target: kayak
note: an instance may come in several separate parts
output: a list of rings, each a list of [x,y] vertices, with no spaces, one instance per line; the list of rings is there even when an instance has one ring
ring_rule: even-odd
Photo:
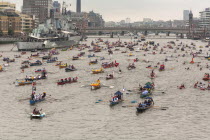
[[[32,113],[30,114],[31,118],[38,119],[40,119],[46,116],[46,114],[44,113],[38,114],[34,114]]]

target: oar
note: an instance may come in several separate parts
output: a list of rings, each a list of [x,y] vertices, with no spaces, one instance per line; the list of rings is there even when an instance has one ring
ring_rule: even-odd
[[[94,103],[106,102],[110,102],[108,101],[99,100]]]
[[[137,105],[124,105],[126,106],[121,106],[124,107],[137,107]]]
[[[81,89],[83,87],[89,87],[89,85],[81,85]]]
[[[157,106],[153,106],[153,108],[155,108],[163,110],[166,110],[170,107],[163,107]]]

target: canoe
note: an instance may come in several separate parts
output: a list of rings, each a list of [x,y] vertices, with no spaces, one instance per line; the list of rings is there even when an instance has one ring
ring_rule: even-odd
[[[45,100],[45,98],[38,100],[33,101],[35,100],[31,100],[29,101],[30,105],[34,105],[35,103],[40,102]]]
[[[35,114],[31,113],[30,117],[31,115],[31,118],[38,119],[40,119],[46,116],[46,114],[44,113],[39,114]]]

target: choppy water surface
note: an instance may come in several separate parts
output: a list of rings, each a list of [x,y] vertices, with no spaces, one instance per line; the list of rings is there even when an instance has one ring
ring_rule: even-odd
[[[153,96],[156,106],[170,107],[166,110],[161,110],[157,107],[150,109],[144,113],[137,115],[135,107],[129,107],[123,108],[122,105],[136,105],[129,102],[137,99],[138,102],[142,101],[137,93],[124,94],[125,102],[110,109],[108,101],[117,90],[122,90],[123,86],[127,89],[132,90],[136,89],[140,83],[142,85],[151,80],[149,79],[150,69],[146,69],[147,65],[152,65],[158,62],[164,62],[165,57],[171,55],[174,50],[166,49],[167,54],[162,54],[152,55],[151,50],[147,56],[143,56],[144,52],[133,52],[135,57],[130,57],[120,52],[126,49],[120,47],[121,51],[114,51],[114,55],[109,56],[106,50],[95,54],[99,56],[104,56],[107,60],[102,61],[116,61],[120,63],[120,67],[124,73],[117,74],[118,68],[106,69],[104,74],[93,75],[90,73],[93,68],[100,68],[101,61],[96,65],[89,66],[88,62],[96,58],[89,59],[86,55],[91,54],[85,49],[86,53],[82,60],[74,61],[71,60],[72,56],[80,53],[76,49],[64,52],[57,56],[59,60],[69,64],[73,64],[79,71],[66,73],[64,69],[60,69],[52,64],[45,64],[41,66],[25,69],[25,73],[21,73],[20,68],[20,63],[28,57],[32,53],[28,52],[20,58],[16,59],[16,63],[11,63],[10,67],[6,67],[6,72],[0,72],[1,85],[0,96],[1,94],[0,111],[0,139],[73,139],[77,140],[88,139],[94,140],[103,139],[114,139],[137,140],[141,139],[158,140],[186,140],[209,139],[210,133],[210,91],[201,91],[192,87],[196,81],[201,81],[205,73],[210,72],[206,67],[201,72],[195,64],[191,64],[181,65],[185,61],[191,61],[192,56],[181,57],[175,58],[179,54],[184,54],[180,50],[175,54],[173,54],[174,58],[169,58],[172,61],[165,62],[166,66],[166,71],[161,72],[154,70],[158,77],[154,80],[156,87],[156,91]],[[31,92],[31,86],[15,87],[14,83],[15,79],[23,78],[27,75],[36,75],[33,70],[44,67],[50,72],[47,80],[38,81],[37,88],[37,93],[47,92],[48,95],[45,101],[39,103],[34,106],[29,106],[29,99]],[[167,41],[175,41],[177,44],[181,42],[188,44],[194,42],[199,50],[198,46],[204,46],[207,44],[199,41],[185,40],[176,41],[175,39],[166,40],[162,39],[152,39],[156,42],[159,42],[161,46],[167,45]],[[48,115],[40,120],[30,120],[29,113],[36,107],[43,110]],[[104,87],[95,91],[91,91],[89,87],[80,87],[83,85],[87,85],[95,81],[100,77],[102,84],[110,86],[114,86],[114,88]],[[15,54],[20,54],[20,52],[14,51],[10,51],[13,45],[4,45],[0,47],[1,54],[5,57],[13,58]],[[61,86],[56,85],[57,80],[62,78],[78,76],[78,83]],[[127,67],[132,61],[136,57],[141,60],[145,59],[153,62],[145,63],[141,61],[136,63],[137,68],[128,72]],[[111,73],[115,70],[115,79],[106,81],[105,77],[107,73]],[[200,62],[203,67],[210,62],[200,57],[195,59],[195,62]],[[187,88],[183,90],[177,89],[177,86],[182,84],[183,82]],[[95,39],[91,38],[86,42],[82,42],[88,44]],[[104,102],[95,103],[99,98]],[[107,39],[103,40],[115,41],[118,39]],[[205,56],[208,49],[203,48]],[[122,41],[129,41],[132,39],[122,39]],[[191,67],[189,71],[185,70],[186,67]],[[1,59],[0,64],[5,64]],[[139,48],[139,45],[134,48]],[[165,94],[161,93],[163,90]]]

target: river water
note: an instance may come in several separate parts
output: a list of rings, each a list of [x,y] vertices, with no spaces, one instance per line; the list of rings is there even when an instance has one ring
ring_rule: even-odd
[[[42,66],[32,67],[25,69],[25,73],[21,73],[20,68],[21,62],[32,54],[29,52],[21,58],[17,58],[15,62],[10,64],[10,66],[5,68],[6,71],[0,73],[1,85],[0,96],[1,94],[0,111],[0,139],[8,139],[15,140],[19,139],[26,140],[30,139],[75,140],[84,140],[88,139],[93,140],[117,140],[121,139],[130,140],[138,140],[142,139],[151,140],[208,140],[210,136],[210,91],[202,91],[198,89],[194,89],[193,86],[196,81],[201,81],[205,73],[210,73],[209,69],[205,68],[206,62],[210,65],[209,61],[205,60],[201,57],[196,57],[194,62],[200,62],[204,70],[200,71],[196,64],[189,64],[183,65],[184,60],[190,62],[193,57],[188,54],[184,57],[177,57],[178,54],[185,54],[180,49],[175,54],[173,49],[163,49],[168,54],[160,54],[152,55],[150,50],[144,57],[145,52],[132,52],[136,56],[130,57],[126,56],[129,54],[120,53],[126,48],[120,48],[121,51],[114,51],[113,55],[109,56],[106,50],[95,54],[98,56],[103,56],[107,59],[102,62],[115,60],[120,63],[123,74],[117,74],[118,68],[105,69],[105,73],[96,75],[91,74],[92,68],[100,68],[101,61],[96,65],[89,66],[88,62],[96,58],[89,59],[86,55],[91,54],[86,50],[82,60],[72,61],[71,58],[80,52],[76,49],[67,51],[60,51],[60,55],[57,56],[59,60],[69,64],[73,64],[79,71],[66,73],[64,69],[60,69],[52,64],[45,64]],[[135,90],[140,83],[142,85],[150,81],[149,75],[152,69],[145,69],[149,65],[154,65],[160,62],[166,64],[166,70],[162,72],[155,70],[157,76],[155,80],[156,91],[154,92],[153,97],[156,107],[152,108],[141,114],[137,115],[135,107],[122,107],[122,105],[137,105],[130,102],[134,100],[138,102],[143,101],[139,96]],[[33,70],[44,67],[49,71],[48,75],[48,79],[37,82],[37,93],[47,92],[46,100],[33,106],[29,105],[29,99],[31,92],[31,85],[16,87],[14,84],[15,80],[23,78],[27,75],[36,75]],[[109,101],[112,95],[118,90],[122,91],[123,87],[134,92],[124,92],[124,102],[111,108],[109,106]],[[206,46],[207,43],[185,39],[177,41],[174,39],[152,39],[162,47],[166,45],[168,41],[173,41],[177,44],[181,42],[188,44],[195,43],[198,51],[200,46]],[[0,63],[3,64],[2,58],[7,57],[14,58],[14,54],[20,54],[20,52],[15,51],[15,47],[12,52],[13,45],[2,45],[0,49],[2,56]],[[58,79],[78,76],[78,83],[61,86],[57,86],[56,82]],[[30,114],[35,107],[42,110],[46,113],[46,117],[40,120],[30,119]],[[100,77],[101,83],[107,86],[95,91],[91,91],[87,85],[96,81]],[[136,69],[130,71],[126,68],[136,57],[140,59],[136,64]],[[106,74],[115,71],[115,79],[111,80],[105,80]],[[186,89],[182,90],[176,88],[184,82]],[[169,61],[165,63],[163,59],[173,54],[173,58],[168,57]],[[108,40],[112,42],[118,40],[118,38],[111,39],[106,37],[105,41]],[[202,48],[204,57],[209,48]],[[90,45],[91,41],[95,39],[90,37],[86,43]],[[120,41],[131,41],[131,38],[125,38]],[[160,107],[168,107],[168,110],[161,110]],[[147,63],[142,62],[144,59],[153,62]],[[185,67],[190,67],[190,70],[186,70]],[[114,86],[114,88],[109,88],[109,86]],[[103,102],[95,103],[99,100]],[[187,49],[189,53],[192,50]],[[134,48],[141,47],[140,45]]]

